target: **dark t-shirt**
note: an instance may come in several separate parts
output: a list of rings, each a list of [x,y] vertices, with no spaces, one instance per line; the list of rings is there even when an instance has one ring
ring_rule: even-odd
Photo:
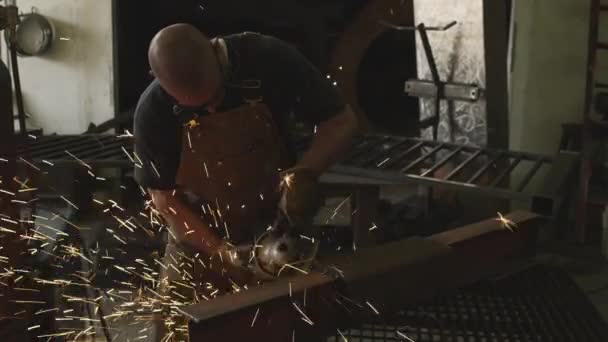
[[[272,113],[280,134],[289,150],[292,145],[291,121],[295,120],[315,125],[342,111],[344,107],[344,103],[336,87],[325,77],[294,47],[276,38],[255,33],[248,32],[222,37],[226,43],[230,65],[225,72],[227,85],[242,84],[248,80],[259,80],[261,85],[260,94]],[[182,137],[182,121],[174,112],[173,107],[176,102],[160,86],[156,79],[148,87],[141,96],[135,112],[134,127],[135,151],[141,162],[141,167],[135,167],[135,179],[142,187],[160,190],[173,190],[176,186],[176,176],[180,161]],[[236,87],[228,86],[224,100],[217,110],[224,111],[239,107],[243,102],[243,93]],[[230,132],[226,132],[226,137],[230,140]]]

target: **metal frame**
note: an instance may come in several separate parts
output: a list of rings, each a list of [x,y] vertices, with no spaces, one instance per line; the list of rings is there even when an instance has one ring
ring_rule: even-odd
[[[568,190],[566,186],[575,173],[579,157],[578,153],[564,151],[555,156],[550,156],[521,152],[517,152],[424,140],[420,139],[381,135],[368,135],[359,140],[346,157],[330,170],[337,173],[363,177],[396,183],[414,183],[438,186],[450,187],[465,191],[480,193],[495,197],[514,200],[532,200],[532,209],[542,215],[554,216],[556,203],[564,198]],[[533,163],[522,180],[514,188],[499,187],[525,161]],[[532,191],[528,188],[532,179],[538,175],[542,166],[549,166],[549,172],[539,190]],[[442,178],[434,176],[433,172],[450,162],[456,162],[450,173]],[[505,165],[501,161],[508,161],[504,168],[496,170],[496,176],[487,182],[479,182],[481,176],[489,174],[488,169]],[[473,168],[477,171],[465,181],[454,180],[456,176],[466,168]],[[450,151],[445,156],[436,159],[436,153],[443,149]]]
[[[423,47],[428,65],[431,72],[432,80],[409,79],[405,84],[404,91],[411,96],[425,98],[433,98],[435,101],[434,106],[433,115],[420,121],[420,127],[424,128],[432,126],[434,139],[437,139],[437,132],[440,116],[440,104],[441,100],[454,100],[475,102],[480,98],[482,90],[476,85],[472,85],[457,83],[449,83],[441,80],[430,42],[427,33],[429,31],[446,31],[456,25],[458,21],[454,21],[442,27],[426,27],[423,22],[414,27],[410,26],[397,26],[381,20],[380,24],[393,29],[401,31],[418,31]]]
[[[125,153],[122,148],[132,155],[133,151],[131,139],[122,139],[114,135],[85,134],[81,135],[55,135],[32,137],[28,137],[27,144],[20,144],[18,147],[18,162],[22,164],[29,163],[38,167],[50,166],[46,162],[59,166],[82,165],[83,162],[92,167],[113,167],[130,168],[134,167],[133,163]],[[68,152],[77,157],[79,160],[72,157]],[[28,157],[21,157],[26,154]]]
[[[336,174],[357,176],[370,179],[369,185],[392,183],[414,183],[450,187],[466,191],[471,191],[495,197],[514,200],[532,200],[532,210],[542,215],[553,216],[558,202],[564,199],[569,190],[566,185],[575,172],[579,158],[577,153],[564,151],[555,156],[510,151],[395,136],[370,134],[360,138],[342,160],[328,170]],[[60,166],[81,165],[85,163],[93,168],[104,167],[134,168],[134,163],[128,158],[127,153],[133,158],[132,140],[118,138],[114,135],[79,135],[43,136],[28,140],[27,145],[22,144],[18,149],[18,162],[23,165],[28,163],[40,167],[48,167],[44,161]],[[532,162],[533,165],[519,184],[511,188],[501,187],[518,168],[522,162]],[[550,166],[549,173],[538,191],[531,191],[527,188],[532,179],[538,175],[542,166]],[[443,178],[435,177],[434,172],[449,163],[456,163],[450,173]],[[457,176],[466,168],[475,167],[476,172],[465,181],[457,180]],[[489,174],[489,169],[502,165],[493,179],[485,183],[479,181],[482,176]],[[444,149],[450,151],[444,156],[437,158],[438,152]],[[362,223],[370,220],[361,218]],[[363,191],[369,193],[374,190]]]

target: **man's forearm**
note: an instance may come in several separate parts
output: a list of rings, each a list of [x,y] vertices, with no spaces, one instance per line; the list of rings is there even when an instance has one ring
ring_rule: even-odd
[[[354,137],[360,130],[361,125],[348,105],[344,112],[322,123],[318,126],[310,147],[298,162],[296,166],[311,169],[318,173],[319,175],[337,161],[340,156],[350,148]]]
[[[170,226],[171,232],[177,240],[180,243],[203,253],[210,255],[217,253],[223,242],[218,235],[214,232],[210,226],[201,220],[200,216],[196,213],[185,203],[177,196],[164,196],[165,203],[162,206],[167,209],[160,212]]]

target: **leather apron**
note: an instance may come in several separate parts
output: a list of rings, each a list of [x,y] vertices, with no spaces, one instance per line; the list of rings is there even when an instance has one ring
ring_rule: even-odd
[[[177,177],[178,186],[196,197],[197,201],[204,204],[206,208],[199,208],[203,213],[213,218],[213,227],[223,236],[234,243],[252,242],[255,232],[260,232],[262,221],[274,218],[279,197],[279,174],[282,162],[282,143],[268,107],[262,103],[248,103],[228,112],[209,114],[194,120],[183,130],[182,151]]]
[[[195,198],[193,209],[201,214],[201,218],[218,234],[234,244],[253,243],[255,236],[261,234],[275,219],[279,197],[280,170],[285,149],[268,107],[262,103],[247,103],[231,111],[214,113],[196,118],[184,126],[181,158],[177,176],[177,182],[179,189]],[[170,235],[163,262],[165,267],[161,271],[161,278],[168,288],[163,291],[168,295],[178,293],[175,299],[185,304],[231,292],[235,284],[221,274],[221,270],[213,270],[206,267],[210,257],[179,244]]]

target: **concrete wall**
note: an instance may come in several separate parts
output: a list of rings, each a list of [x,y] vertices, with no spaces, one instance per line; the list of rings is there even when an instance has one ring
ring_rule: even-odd
[[[587,54],[589,12],[590,0],[515,0],[515,33],[513,70],[511,74],[510,135],[509,140],[511,149],[545,153],[555,153],[558,149],[559,140],[561,136],[561,124],[567,122],[581,122],[583,111],[585,79],[585,69]]]
[[[455,20],[459,23],[448,31],[438,32],[429,31],[428,35],[441,79],[450,82],[475,84],[482,88],[486,88],[486,77],[483,20],[483,0],[460,1],[456,7],[451,0],[423,0],[414,2],[415,24],[423,23],[427,26],[443,26]],[[486,100],[481,98],[477,103],[470,103],[458,101],[442,101],[440,108],[440,121],[437,140],[453,142],[461,144],[486,145],[487,139]],[[417,61],[419,78],[430,80],[431,74],[419,36],[417,33]],[[424,99],[420,101],[421,107],[421,120],[434,114],[434,100]],[[431,128],[422,131],[422,138],[432,140],[434,139]]]
[[[53,48],[48,54],[38,57],[19,57],[19,64],[26,111],[33,117],[27,122],[31,126],[43,128],[46,134],[55,133],[83,133],[90,122],[99,123],[111,118],[114,114],[114,75],[112,40],[112,0],[18,0],[17,4],[21,12],[29,13],[32,7],[36,7],[37,11],[51,20],[56,30],[56,38]],[[3,46],[3,58],[6,62],[6,50]]]

